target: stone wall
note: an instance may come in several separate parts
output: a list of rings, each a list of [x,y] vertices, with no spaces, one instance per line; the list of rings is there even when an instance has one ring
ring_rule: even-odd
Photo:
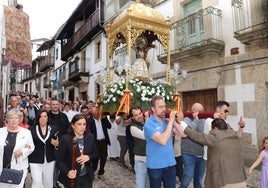
[[[192,57],[180,63],[181,67],[180,70],[188,70],[188,76],[184,79],[180,77],[180,91],[182,92],[186,91],[201,90],[213,88],[217,88],[218,92],[218,100],[226,100],[230,102],[230,122],[236,129],[239,117],[242,115],[247,124],[247,126],[244,131],[243,142],[245,147],[245,151],[244,155],[246,164],[251,165],[257,157],[259,152],[259,146],[261,145],[263,137],[268,136],[268,74],[268,56],[267,58],[268,49],[261,49],[259,50],[235,55],[224,58],[215,58],[215,56],[196,57]]]

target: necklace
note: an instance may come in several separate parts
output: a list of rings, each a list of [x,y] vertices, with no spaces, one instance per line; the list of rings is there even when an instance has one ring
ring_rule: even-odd
[[[19,126],[15,128],[11,128],[9,127],[8,126],[7,131],[11,133],[15,133],[19,132],[20,128]]]

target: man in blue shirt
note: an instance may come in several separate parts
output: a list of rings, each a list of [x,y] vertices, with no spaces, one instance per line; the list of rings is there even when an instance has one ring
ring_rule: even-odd
[[[176,112],[172,111],[170,114],[169,121],[165,119],[166,104],[163,98],[158,96],[154,96],[150,102],[150,106],[152,114],[149,118],[145,123],[144,128],[144,133],[146,141],[146,153],[147,159],[146,164],[150,181],[150,187],[155,188],[161,188],[162,180],[165,188],[175,188],[176,184],[176,167],[175,169],[176,162],[174,156],[172,140],[172,130],[173,124],[175,120],[175,116]]]

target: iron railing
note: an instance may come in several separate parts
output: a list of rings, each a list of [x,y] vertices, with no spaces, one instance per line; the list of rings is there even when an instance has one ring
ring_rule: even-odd
[[[232,0],[232,5],[233,23],[234,33],[237,34],[241,34],[246,32],[250,30],[252,23],[251,25],[250,13],[249,4],[248,0]]]
[[[222,43],[222,25],[221,21],[222,17],[222,11],[216,8],[210,6],[186,17],[172,24],[170,33],[171,37],[171,53],[176,53],[176,51],[180,51],[190,49],[195,47],[204,45],[210,43]],[[162,46],[160,44],[159,49],[160,58],[166,55]]]

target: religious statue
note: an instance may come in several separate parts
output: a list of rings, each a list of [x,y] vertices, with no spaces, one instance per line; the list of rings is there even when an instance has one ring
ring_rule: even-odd
[[[148,68],[149,70],[149,64],[146,63],[146,56],[149,49],[153,47],[150,45],[148,45],[147,39],[144,37],[141,36],[137,38],[135,42],[134,49],[136,52],[137,59],[135,60],[134,65],[134,71],[133,69],[134,77],[135,77],[141,80],[148,80],[149,78],[149,73]]]

